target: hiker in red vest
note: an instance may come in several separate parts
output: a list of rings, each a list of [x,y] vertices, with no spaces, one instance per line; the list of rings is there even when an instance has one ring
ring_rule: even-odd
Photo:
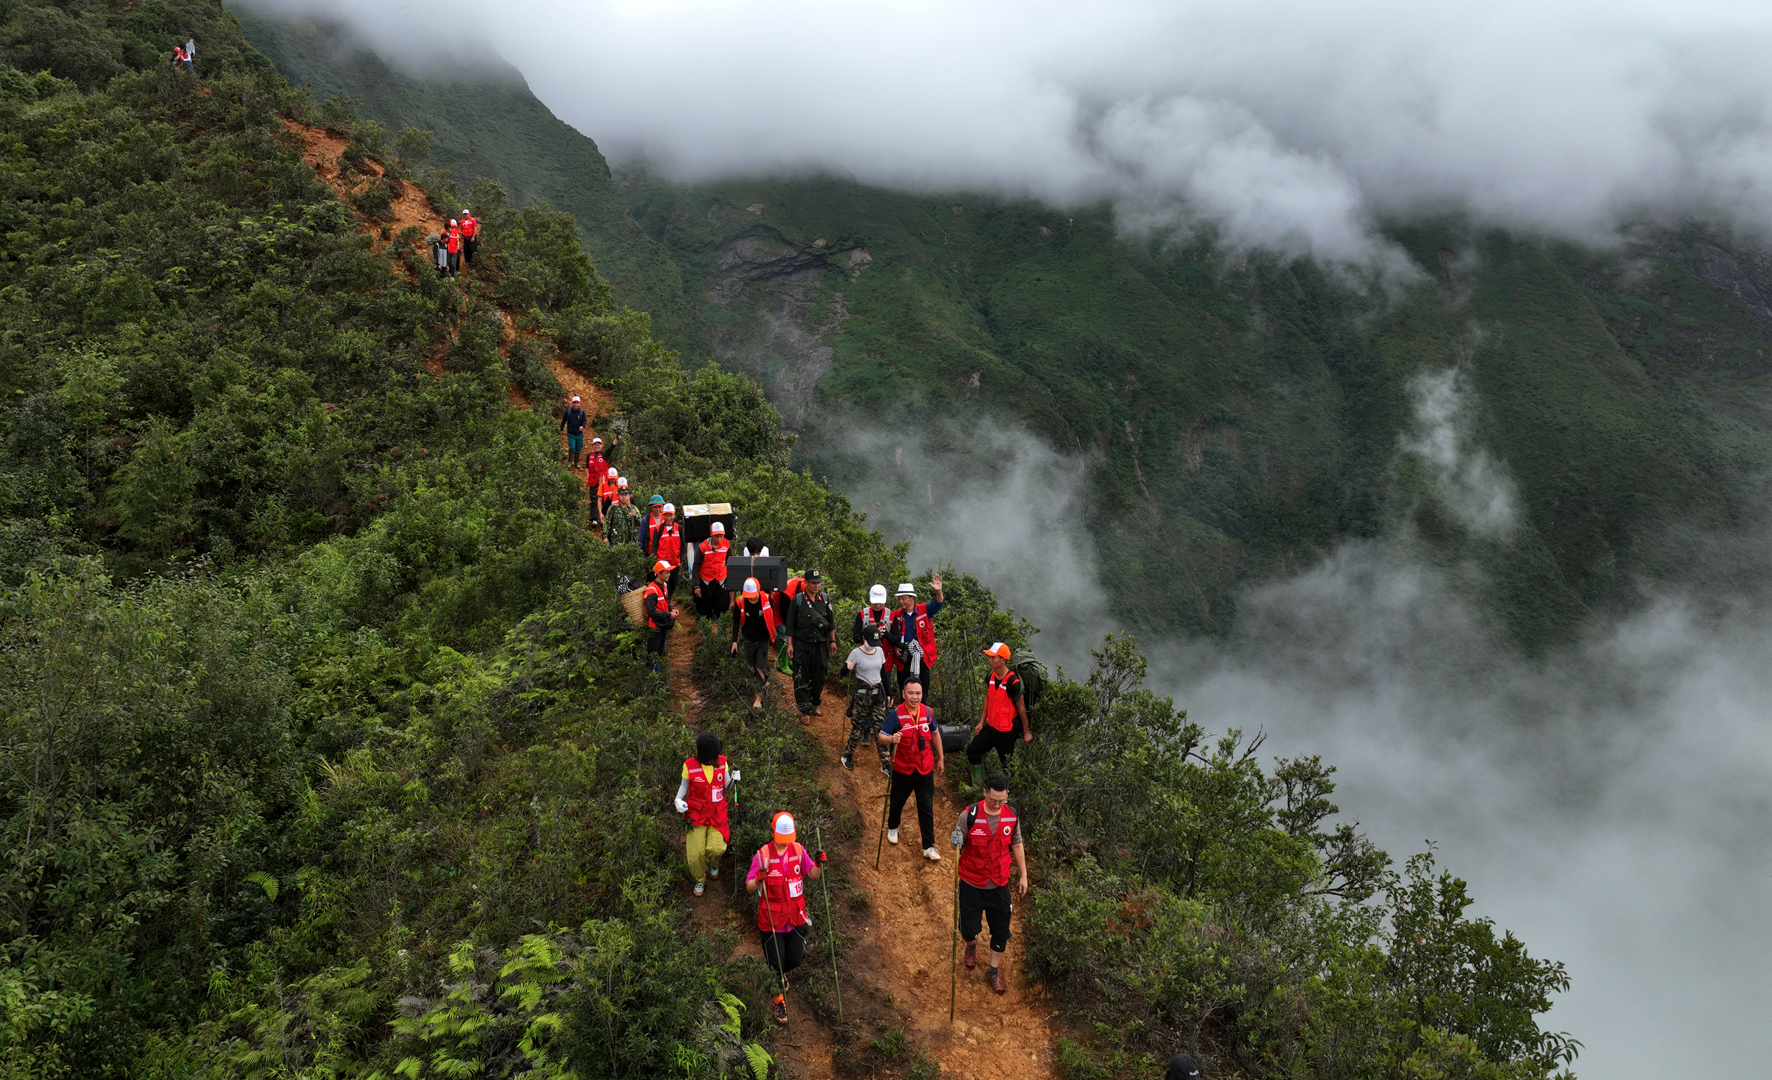
[[[458,220],[450,219],[445,243],[448,256],[448,264],[450,276],[459,277],[461,270],[461,251],[462,237]]]
[[[757,920],[765,963],[779,974],[782,992],[773,999],[773,1018],[784,1025],[788,1019],[784,996],[790,985],[787,975],[804,960],[806,935],[810,922],[806,912],[805,880],[818,878],[827,859],[823,850],[811,855],[796,840],[794,818],[783,811],[773,817],[770,840],[755,855],[746,878],[747,891],[760,894]]]
[[[730,842],[728,809],[732,786],[736,778],[730,774],[720,738],[710,731],[697,736],[694,755],[684,762],[681,782],[674,800],[675,809],[687,816],[686,856],[689,870],[694,880],[694,896],[704,895],[706,878],[719,876],[719,862]]]
[[[676,610],[670,606],[667,579],[675,571],[672,563],[659,559],[653,566],[642,599],[648,634],[645,647],[654,657],[651,667],[652,672],[659,672],[667,634],[675,626]]]
[[[928,604],[918,603],[915,587],[910,583],[901,583],[897,590],[898,608],[891,615],[889,636],[899,642],[897,659],[901,686],[913,680],[921,683],[927,696],[933,665],[937,658],[937,646],[932,621],[945,604],[940,574],[930,577],[935,599]]]
[[[966,751],[975,784],[982,783],[984,758],[991,748],[997,750],[1002,767],[1007,770],[1018,742],[1032,742],[1028,721],[1023,683],[1018,674],[1007,665],[1012,652],[1003,642],[997,642],[982,651],[989,658],[990,670],[988,674],[982,711]]]
[[[1003,995],[1007,990],[1000,971],[1008,941],[1013,904],[1010,884],[1012,863],[1019,876],[1015,896],[1025,897],[1029,885],[1022,832],[1016,812],[1008,804],[1008,777],[998,772],[984,779],[982,799],[961,812],[949,841],[958,850],[960,936],[967,942],[962,962],[969,971],[977,965],[976,944],[982,920],[988,920],[991,936],[990,964],[985,975],[992,989]]]
[[[878,628],[880,641],[884,651],[884,661],[881,674],[881,686],[884,697],[883,704],[891,704],[895,690],[895,676],[897,669],[897,654],[902,643],[893,639],[890,628],[892,609],[887,606],[887,593],[884,584],[875,584],[869,589],[868,603],[857,612],[852,625],[852,645],[861,646],[866,628],[872,626]]]
[[[649,554],[654,558],[668,562],[671,566],[666,587],[669,595],[673,598],[679,575],[683,542],[681,526],[676,523],[674,504],[667,502],[662,505],[662,517],[657,526],[650,531],[651,550]]]
[[[595,498],[597,509],[597,519],[600,523],[606,519],[611,507],[620,497],[619,473],[615,466],[610,466],[599,479],[596,487]]]
[[[733,607],[734,614],[731,639],[731,654],[738,655],[742,642],[745,662],[759,680],[759,690],[751,705],[753,709],[762,709],[762,689],[768,685],[770,663],[769,648],[776,635],[778,620],[775,608],[768,594],[763,591],[757,578],[749,576],[743,584],[740,600]]]
[[[715,520],[710,527],[710,537],[698,544],[697,579],[692,588],[698,613],[705,617],[716,618],[730,605],[730,596],[725,589],[726,563],[732,545],[725,535],[725,524]]]
[[[476,248],[480,226],[478,220],[472,217],[469,210],[464,209],[460,218],[463,260],[471,265]]]
[[[892,747],[887,840],[896,846],[903,807],[908,795],[916,795],[918,822],[924,857],[939,862],[933,813],[934,777],[945,769],[945,756],[941,735],[932,711],[922,703],[922,684],[911,682],[904,686],[905,701],[889,715],[876,738],[880,745]]]

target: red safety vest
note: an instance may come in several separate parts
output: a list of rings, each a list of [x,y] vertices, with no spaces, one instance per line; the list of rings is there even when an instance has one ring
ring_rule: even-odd
[[[722,754],[712,769],[711,782],[703,772],[703,764],[692,755],[684,764],[689,781],[686,801],[688,805],[688,819],[691,826],[713,826],[729,843],[728,808],[724,792],[727,774],[727,758]]]
[[[587,483],[594,488],[606,475],[611,463],[601,451],[591,453],[586,460],[586,467]]]
[[[682,541],[681,526],[674,521],[667,524],[662,523],[652,532],[652,540],[655,558],[669,562],[674,568],[681,565]]]
[[[802,863],[805,849],[796,841],[785,853],[778,852],[774,843],[770,842],[764,846],[757,924],[760,931],[775,932],[783,925],[796,926],[809,925],[805,905],[805,886]]]
[[[774,608],[767,596],[760,595],[758,599],[760,606],[760,612],[768,632],[769,640],[773,641],[775,637],[777,622]],[[745,607],[747,602],[741,598],[735,609],[742,630],[743,620],[747,617]]]
[[[987,678],[985,705],[985,722],[991,728],[998,731],[1012,731],[1019,721],[1016,702],[1010,698],[1007,687],[1020,682],[1019,677],[1013,670],[1006,670],[1001,678],[991,673]]]
[[[958,865],[958,876],[965,882],[979,888],[1005,887],[1009,882],[1012,863],[1012,843],[1018,817],[1010,806],[1004,805],[995,829],[991,828],[982,799],[973,810],[974,819],[963,846]]]
[[[905,622],[910,621],[914,627],[914,635],[921,647],[922,657],[924,665],[933,665],[937,658],[937,650],[932,621],[927,613],[927,604],[917,603],[908,613],[900,609],[895,609],[893,615],[901,640],[911,636],[906,630]]]
[[[477,234],[478,221],[470,216],[461,219],[461,231],[464,238],[471,239],[475,238]]]
[[[884,609],[877,617],[871,605],[862,608],[859,614],[863,628],[871,625],[878,626],[882,634],[882,643],[884,643],[891,617],[891,609]],[[886,648],[882,671],[894,671],[898,667],[895,649]]]
[[[730,542],[721,536],[717,548],[711,538],[697,545],[702,557],[698,569],[698,576],[703,582],[724,581],[726,574],[726,562],[731,546]]]
[[[652,613],[647,607],[647,599],[651,597],[657,597],[660,610],[668,611],[669,605],[668,597],[664,586],[657,581],[647,582],[642,600],[643,610],[647,610],[647,624],[650,629],[659,629],[660,627],[656,622]]]
[[[600,499],[615,500],[619,494],[619,486],[617,481],[606,476],[597,484],[597,494]]]
[[[918,704],[915,718],[907,712],[908,704],[901,704],[895,711],[902,737],[894,748],[892,763],[894,771],[908,775],[933,773],[934,767],[933,739],[940,739],[940,733],[932,723],[932,712],[928,705]]]
[[[459,227],[449,229],[447,240],[447,250],[451,253],[459,253],[462,235]]]

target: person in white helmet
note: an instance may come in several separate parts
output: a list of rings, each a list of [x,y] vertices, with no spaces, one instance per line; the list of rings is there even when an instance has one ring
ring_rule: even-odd
[[[851,645],[861,646],[867,628],[871,626],[879,629],[879,643],[883,650],[885,658],[881,673],[881,685],[884,698],[882,705],[890,706],[894,700],[898,667],[898,653],[902,643],[893,637],[891,624],[892,609],[887,606],[888,592],[883,584],[875,584],[869,590],[868,603],[857,611],[852,624]]]
[[[762,590],[756,577],[747,577],[743,584],[739,602],[733,606],[734,617],[731,633],[731,653],[738,656],[742,644],[745,664],[758,679],[759,688],[752,704],[753,709],[762,709],[762,692],[768,683],[770,665],[769,648],[776,635],[778,617],[768,593]]]

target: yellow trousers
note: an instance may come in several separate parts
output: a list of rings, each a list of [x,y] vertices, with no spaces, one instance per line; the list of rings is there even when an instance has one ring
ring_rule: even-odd
[[[710,864],[717,864],[727,849],[727,842],[715,826],[690,826],[686,837],[686,852],[689,871],[696,882],[705,882],[707,869]]]

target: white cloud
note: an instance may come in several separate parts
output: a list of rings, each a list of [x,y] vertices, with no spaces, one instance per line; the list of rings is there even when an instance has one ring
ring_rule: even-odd
[[[546,103],[617,157],[645,154],[684,179],[783,169],[829,169],[873,183],[927,189],[981,189],[1036,196],[1061,205],[1109,198],[1137,225],[1219,223],[1232,243],[1340,260],[1384,257],[1370,230],[1374,218],[1426,209],[1464,208],[1482,221],[1601,238],[1622,215],[1700,211],[1731,215],[1753,229],[1772,224],[1772,6],[1681,0],[1443,3],[1367,0],[1331,5],[1295,0],[1106,0],[1092,4],[990,0],[783,0],[677,0],[658,3],[434,0],[421,8],[403,0],[271,0],[282,9],[337,14],[364,29],[380,46],[423,57],[482,47],[516,64]]]

